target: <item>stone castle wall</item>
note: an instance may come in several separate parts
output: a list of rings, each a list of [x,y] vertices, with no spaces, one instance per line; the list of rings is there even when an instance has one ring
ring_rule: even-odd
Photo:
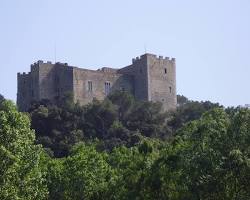
[[[164,110],[175,109],[176,107],[176,82],[175,59],[164,58],[151,54],[145,54],[132,60],[132,64],[126,67],[119,69],[107,68],[107,67],[97,70],[89,70],[70,66],[66,63],[59,63],[53,64],[50,62],[39,61],[31,66],[31,72],[22,74],[18,73],[18,83],[17,104],[20,110],[25,111],[28,109],[32,101],[46,99],[53,100],[61,97],[66,93],[71,92],[74,96],[74,101],[78,102],[82,105],[89,103],[95,98],[102,101],[107,95],[110,92],[117,90],[124,90],[129,92],[134,95],[136,99],[147,101],[162,102]]]
[[[175,59],[169,59],[168,57],[164,58],[161,56],[157,57],[156,55],[150,54],[145,54],[132,60],[132,65],[123,68],[119,70],[119,73],[134,75],[135,79],[135,97],[140,100],[144,100],[158,102],[162,102],[164,110],[175,109],[177,101],[176,94],[176,72]]]
[[[98,71],[82,69],[78,68],[74,68],[73,71],[73,83],[74,87],[73,91],[75,100],[75,102],[78,102],[83,105],[89,103],[95,98],[99,100],[103,100],[106,97],[107,93],[105,93],[105,83],[110,83],[110,92],[117,90],[123,89],[132,93],[133,93],[133,77],[128,75],[124,75],[116,73],[113,71],[106,71],[98,70]],[[92,90],[89,90],[89,82],[93,83],[92,84]]]
[[[26,110],[28,109],[28,105],[31,101],[31,97],[30,78],[30,74],[22,73],[23,74],[18,73],[17,78],[17,91],[18,89],[17,98],[17,104],[20,110]]]
[[[129,75],[134,77],[134,95],[136,99],[141,100],[147,101],[148,99],[148,81],[147,76],[148,72],[147,63],[147,57],[146,55],[142,55],[142,56],[132,59],[132,64],[126,67],[122,68],[118,71],[119,73]]]
[[[64,93],[73,91],[73,80],[72,75],[73,70],[66,65],[58,63],[54,64],[50,62],[43,63],[45,62],[39,61],[31,65],[31,70],[28,74],[24,73],[22,74],[18,73],[18,87],[17,100],[17,104],[20,110],[25,111],[28,109],[32,101],[38,101],[44,99],[54,100],[54,99],[63,95]]]
[[[163,104],[164,110],[173,109],[177,108],[176,107],[177,102],[176,93],[176,74],[175,59],[171,59],[171,61],[167,56],[166,58],[160,57],[156,57],[155,55],[151,55],[149,56],[148,57],[148,78],[149,82],[148,86],[149,94],[149,100],[152,101],[156,102],[160,102]]]

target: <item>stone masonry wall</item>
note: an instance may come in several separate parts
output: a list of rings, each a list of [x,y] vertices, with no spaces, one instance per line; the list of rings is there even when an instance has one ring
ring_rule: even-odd
[[[115,73],[112,71],[107,71],[103,72],[102,70],[98,70],[98,71],[82,69],[78,68],[74,68],[73,72],[74,92],[74,97],[76,102],[78,102],[83,105],[89,103],[95,98],[99,100],[103,100],[106,96],[105,91],[105,82],[111,83],[110,84],[111,89],[110,92],[117,90],[123,89],[132,93],[133,93],[133,77],[126,75],[125,76],[121,74]],[[92,91],[89,91],[88,84],[88,82],[92,82]]]
[[[120,73],[130,75],[134,77],[134,94],[136,99],[145,101],[149,100],[148,97],[148,80],[147,76],[148,72],[147,65],[147,56],[145,55],[140,56],[142,57],[137,57],[134,59],[132,59],[132,65],[127,66],[127,67],[122,68],[117,72]]]
[[[56,95],[55,88],[55,69],[54,64],[40,62],[39,65],[39,100],[44,99],[54,99],[55,95]]]
[[[55,93],[54,98],[59,97],[63,97],[64,94],[71,93],[73,94],[73,67],[68,66],[66,63],[56,63],[55,66],[54,83],[54,89]]]
[[[17,104],[20,110],[22,111],[26,110],[31,101],[31,96],[30,91],[31,93],[30,82],[30,74],[23,73],[23,74],[18,73],[17,78],[18,87],[17,90],[18,90],[17,95]]]
[[[146,58],[148,58],[149,80],[149,87],[148,85],[149,93],[149,100],[152,101],[156,102],[160,102],[163,104],[164,110],[168,110],[175,109],[176,107],[177,100],[176,95],[176,82],[175,59],[169,59],[168,57],[164,58],[160,56],[161,57],[158,57],[154,55],[150,55]]]
[[[63,94],[70,92],[73,93],[74,101],[78,102],[82,105],[89,103],[95,98],[102,101],[107,95],[110,92],[117,90],[124,90],[129,92],[134,95],[136,99],[147,101],[162,102],[164,110],[176,109],[176,72],[175,59],[165,58],[151,54],[145,54],[132,60],[132,64],[126,67],[119,69],[107,68],[107,67],[97,70],[89,70],[70,66],[66,63],[59,63],[53,64],[50,62],[39,61],[31,65],[31,72],[22,74],[18,73],[18,81],[17,104],[21,111],[26,111],[33,100],[37,100],[48,99],[52,101],[63,96]],[[110,88],[107,94],[107,87],[111,87]]]

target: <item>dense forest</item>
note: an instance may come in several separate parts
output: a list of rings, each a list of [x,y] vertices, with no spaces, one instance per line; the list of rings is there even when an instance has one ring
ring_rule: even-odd
[[[192,101],[183,96],[178,96],[178,106],[176,111],[163,112],[160,103],[144,102],[137,101],[129,94],[125,92],[116,92],[109,96],[102,102],[95,100],[90,104],[83,106],[73,103],[71,94],[66,95],[55,103],[45,100],[38,102],[34,102],[27,113],[20,113],[12,102],[0,95],[0,200],[39,200],[43,199],[58,200],[138,199],[201,200],[250,200],[250,110],[239,108],[226,108],[208,101],[204,102]]]

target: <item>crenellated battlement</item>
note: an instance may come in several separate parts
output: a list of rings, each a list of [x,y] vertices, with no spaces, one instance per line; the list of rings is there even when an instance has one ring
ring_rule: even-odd
[[[133,64],[139,61],[140,60],[147,58],[145,57],[150,57],[154,59],[162,60],[164,61],[175,62],[175,58],[165,57],[164,57],[160,55],[158,56],[154,54],[145,53],[147,54],[142,55],[139,57],[133,58],[132,60],[132,64]]]
[[[39,64],[43,64],[43,60],[38,60],[37,63]]]
[[[31,67],[36,66],[38,66],[44,64],[54,64],[50,61],[45,62],[42,60],[38,60],[38,61],[33,63],[32,65],[31,63]]]
[[[17,73],[17,77],[21,79],[24,78],[29,78],[31,74],[31,72],[25,72],[21,73]]]
[[[68,66],[68,63],[66,63],[56,62],[55,64],[59,65]]]
[[[25,72],[21,73],[17,73],[18,76],[25,76],[30,74],[30,72],[27,73]]]
[[[166,61],[175,62],[175,58],[166,57],[160,56],[155,56],[156,59]]]
[[[103,67],[97,70],[84,69],[80,69],[76,67],[70,66],[66,63],[59,62],[53,63],[50,61],[39,60],[30,65],[31,69],[30,72],[18,73],[18,87],[17,102],[19,109],[24,111],[28,109],[32,100],[37,100],[46,99],[53,100],[61,96],[66,92],[72,92],[74,96],[74,100],[79,102],[84,105],[90,102],[95,98],[101,100],[105,98],[109,91],[120,90],[130,91],[138,100],[146,101],[161,102],[164,110],[175,109],[176,107],[176,87],[175,72],[176,74],[175,58],[164,57],[160,55],[146,53],[146,54],[133,58],[131,64],[123,68],[117,69],[107,67]]]
[[[99,69],[96,70],[99,71],[107,73],[115,73],[119,70],[117,69],[116,69],[108,67],[103,67]]]

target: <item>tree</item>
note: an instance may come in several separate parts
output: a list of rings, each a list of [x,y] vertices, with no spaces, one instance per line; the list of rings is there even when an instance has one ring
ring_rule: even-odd
[[[127,117],[124,126],[128,128],[129,130],[134,131],[139,130],[139,131],[143,136],[150,137],[165,137],[170,134],[165,122],[166,122],[167,113],[162,112],[162,104],[160,103],[146,102],[137,102]]]
[[[4,100],[4,96],[0,94],[0,103]]]
[[[188,123],[178,131],[174,138],[166,144],[165,149],[161,150],[159,158],[155,160],[153,164],[145,175],[143,185],[145,195],[143,199],[148,199],[193,200],[199,199],[204,200],[218,200],[223,199],[228,200],[235,199],[250,199],[249,179],[250,167],[249,157],[250,125],[250,111],[240,109],[231,119],[223,109],[216,108],[203,114],[200,119]]]
[[[95,200],[108,199],[107,194],[108,188],[111,184],[113,172],[106,161],[105,157],[106,157],[105,153],[100,153],[95,150],[95,146],[93,144],[91,145],[80,143],[74,147],[70,156],[65,160],[64,165],[64,185],[65,183],[64,199],[80,200],[83,199],[90,200]]]
[[[151,167],[155,160],[159,157],[161,147],[162,143],[157,140],[150,139],[144,138],[138,145],[130,148],[127,148],[123,146],[116,148],[109,154],[108,161],[109,165],[114,169],[116,176],[114,185],[110,185],[109,189],[110,193],[109,199],[121,199],[125,200],[134,199],[148,199],[149,194],[145,186],[145,179]]]
[[[53,104],[48,103],[47,101],[43,100],[39,106],[39,102],[34,103],[30,111],[31,120],[31,125],[36,131],[36,139],[37,143],[42,144],[47,150],[47,152],[51,152],[51,155],[58,157],[62,157],[68,154],[72,146],[78,142],[82,141],[84,137],[84,133],[82,129],[82,118],[84,110],[78,107],[77,105],[73,106],[67,100],[65,104],[62,103],[61,107]]]
[[[186,97],[183,95],[177,95],[177,104],[178,106],[182,106],[187,103],[190,102],[187,97]]]
[[[106,137],[108,129],[110,128],[114,121],[118,120],[118,114],[116,106],[108,99],[106,99],[102,102],[96,100],[91,104],[90,104],[86,107],[86,111],[84,115],[85,121],[83,129],[85,129],[88,138],[97,138],[102,139]]]
[[[203,115],[201,119],[191,122],[179,131],[178,135],[181,135],[181,139],[177,143],[182,146],[179,154],[183,164],[181,167],[186,179],[183,179],[183,182],[192,195],[192,199],[250,199],[250,191],[248,185],[250,184],[249,179],[250,166],[249,159],[249,141],[250,135],[249,133],[250,111],[246,110],[242,110],[234,116],[231,120],[223,109],[213,109]]]
[[[112,103],[118,107],[117,109],[119,118],[119,121],[123,121],[121,122],[125,123],[126,119],[131,111],[131,110],[135,104],[135,100],[133,96],[129,93],[125,91],[118,91],[111,93],[108,97],[108,98]]]
[[[177,95],[177,102],[178,106],[176,110],[176,111],[170,113],[170,116],[168,121],[168,125],[172,128],[174,134],[179,128],[180,128],[184,126],[185,123],[195,120],[199,119],[204,113],[214,108],[223,108],[217,103],[213,103],[209,101],[204,101],[206,102],[200,101],[202,102],[195,101],[191,101],[189,100],[184,96]]]
[[[61,200],[66,199],[65,197],[66,185],[67,175],[69,174],[65,174],[65,168],[64,164],[65,162],[65,158],[60,158],[62,159],[47,159],[47,171],[48,169],[47,177],[46,181],[49,193],[49,200]]]
[[[81,106],[73,102],[72,96],[67,95],[63,98],[57,100],[57,105],[44,99],[40,102],[34,102],[30,110],[32,128],[36,130],[36,139],[37,143],[41,144],[45,147],[47,152],[56,157],[63,157],[68,155],[73,145],[79,142],[86,141],[90,141],[96,138],[100,139],[103,143],[103,148],[109,151],[116,147],[123,145],[129,147],[136,145],[140,140],[141,136],[160,138],[165,140],[173,136],[179,128],[183,127],[185,123],[200,118],[203,113],[220,105],[209,102],[197,102],[189,101],[185,96],[178,96],[179,106],[175,112],[163,112],[161,103],[136,101],[130,93],[119,91],[111,93],[104,101],[95,100],[87,105]]]
[[[30,129],[30,123],[29,118],[25,114],[19,113],[13,103],[4,99],[0,104],[0,160],[1,158],[0,167],[0,199],[5,200],[9,199],[14,200],[18,200],[23,199],[27,200],[40,199],[46,199],[47,195],[47,189],[45,183],[45,173],[42,169],[41,157],[43,153],[41,147],[34,144],[35,135],[33,130]]]
[[[107,150],[109,150],[120,145],[131,146],[136,145],[140,140],[140,136],[166,138],[171,135],[171,131],[166,123],[167,113],[162,112],[162,108],[160,103],[146,102],[135,101],[132,95],[126,92],[117,91],[112,93],[102,102],[95,99],[92,103],[82,106],[73,103],[72,96],[67,95],[63,98],[57,99],[56,104],[44,99],[39,102],[34,102],[29,110],[31,118],[31,126],[36,132],[36,142],[43,145],[48,153],[57,157],[63,157],[68,155],[73,145],[82,141],[92,140],[96,138],[103,140],[103,147]]]

